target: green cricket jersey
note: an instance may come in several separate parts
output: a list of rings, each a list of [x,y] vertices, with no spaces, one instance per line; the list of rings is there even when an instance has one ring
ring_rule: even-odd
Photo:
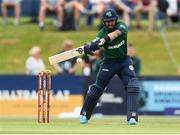
[[[117,22],[116,27],[116,29],[119,29],[123,34],[115,39],[109,42],[104,45],[104,56],[105,60],[107,58],[120,58],[120,59],[125,57],[126,55],[127,57],[127,39],[128,29],[126,25],[124,24],[126,23],[121,22]],[[96,39],[100,39],[104,37],[108,34],[108,31],[106,27],[103,27],[98,33],[96,37]]]

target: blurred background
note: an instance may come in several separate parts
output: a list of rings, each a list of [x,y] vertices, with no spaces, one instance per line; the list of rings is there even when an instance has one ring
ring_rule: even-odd
[[[89,85],[95,81],[95,77],[100,66],[103,55],[103,50],[98,51],[97,55],[90,57],[82,56],[83,61],[80,63],[76,63],[76,58],[71,59],[53,66],[49,64],[48,57],[58,53],[70,50],[94,39],[99,29],[103,26],[101,22],[101,17],[104,11],[108,8],[112,8],[116,10],[119,16],[119,20],[124,21],[127,25],[129,29],[128,44],[128,55],[132,58],[134,67],[141,84],[141,91],[139,97],[139,110],[140,114],[149,115],[180,115],[180,45],[180,0],[1,0],[0,15],[0,116],[37,116],[37,95],[38,79],[37,75],[40,70],[48,69],[52,71],[51,112],[51,116],[68,117],[78,117],[81,106]],[[115,76],[112,80],[101,98],[95,110],[95,114],[110,115],[126,115],[126,92],[120,80]]]

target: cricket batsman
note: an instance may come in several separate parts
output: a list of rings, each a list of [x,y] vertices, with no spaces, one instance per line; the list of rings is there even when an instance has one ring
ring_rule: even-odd
[[[96,80],[94,84],[90,86],[86,96],[84,104],[80,113],[80,123],[83,124],[87,124],[99,99],[103,93],[104,90],[114,75],[118,75],[118,76],[122,81],[125,87],[127,94],[127,121],[129,125],[136,125],[138,121],[138,101],[139,85],[138,80],[135,74],[131,59],[127,55],[127,43],[128,29],[126,25],[122,22],[118,21],[118,17],[115,11],[111,9],[109,9],[104,12],[102,19],[104,26],[97,34],[96,39],[91,42],[92,43],[86,44],[84,46],[84,53],[87,55],[93,55],[95,51],[103,47],[104,49],[104,55],[103,62],[99,71],[97,75]]]

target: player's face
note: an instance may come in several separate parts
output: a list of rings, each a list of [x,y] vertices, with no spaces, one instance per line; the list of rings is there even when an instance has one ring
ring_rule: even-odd
[[[113,29],[115,27],[116,21],[114,20],[110,20],[112,21],[106,21],[105,24],[108,29]]]

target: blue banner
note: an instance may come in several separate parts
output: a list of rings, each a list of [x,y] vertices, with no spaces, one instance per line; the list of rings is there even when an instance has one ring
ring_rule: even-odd
[[[0,116],[33,116],[37,115],[37,110],[38,92],[38,76],[22,75],[0,75],[0,104],[2,109],[3,107],[3,111],[0,111]],[[72,113],[82,106],[82,92],[84,81],[84,77],[80,76],[68,75],[55,75],[57,76],[52,76],[52,82],[51,80],[52,87],[50,97],[51,115],[58,116],[63,115],[61,114],[65,113],[69,116],[68,114],[74,114],[74,116],[79,116],[79,113]]]
[[[162,112],[166,111],[166,109],[171,108],[180,108],[180,80],[165,81],[151,80],[143,81],[142,79],[141,83],[142,89],[141,94],[144,93],[146,95],[144,99],[145,101],[144,105],[140,108],[141,111]]]
[[[33,90],[37,91],[38,87],[38,76],[22,75],[0,75],[0,91],[6,90],[10,91],[15,90],[27,90],[31,91]],[[82,92],[84,80],[84,77],[71,75],[59,75],[55,76],[52,76],[52,91],[54,92],[67,90],[70,91],[71,94],[81,94]]]
[[[166,77],[165,79],[159,78],[158,79],[154,77],[156,79],[150,78],[151,79],[140,78],[141,85],[140,100],[139,99],[140,106],[139,110],[142,112],[152,112],[164,114],[168,114],[179,115],[180,113],[180,78],[171,79]],[[73,107],[78,106],[82,106],[82,93],[85,97],[89,85],[95,81],[95,77],[89,77],[89,78],[81,76],[67,75],[56,75],[52,77],[52,88],[51,92],[53,96],[56,100],[54,102],[54,106],[60,106],[55,103],[62,103],[60,109],[64,106],[64,110],[63,110],[53,109],[58,111],[53,113],[56,114],[65,110],[72,110]],[[0,101],[6,106],[7,101],[13,101],[13,102],[9,102],[9,106],[15,107],[13,103],[15,99],[18,104],[23,102],[18,102],[18,100],[33,100],[35,104],[37,99],[38,80],[38,76],[22,75],[0,75]],[[104,92],[97,105],[95,109],[95,113],[100,113],[108,115],[126,114],[126,92],[122,83],[116,75],[110,83]],[[72,103],[77,103],[72,107],[71,108]],[[7,111],[3,113],[3,115],[7,114]],[[66,101],[69,100],[69,102]]]

